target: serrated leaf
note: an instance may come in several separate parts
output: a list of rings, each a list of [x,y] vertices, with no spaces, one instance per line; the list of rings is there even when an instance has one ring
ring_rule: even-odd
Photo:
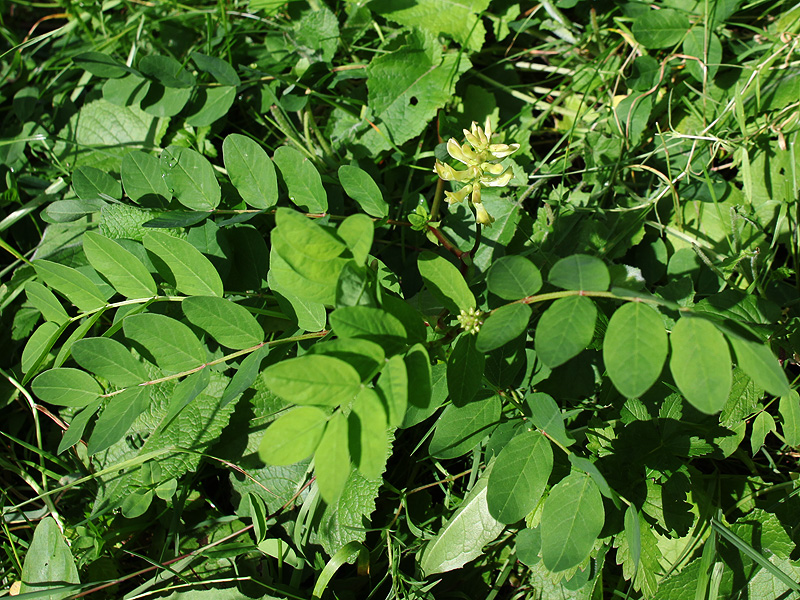
[[[691,26],[686,16],[676,10],[668,8],[661,8],[657,10],[648,10],[639,15],[633,24],[632,31],[636,39],[646,48],[651,49],[666,48],[678,44]]]
[[[704,413],[711,414],[719,411],[725,406],[732,383],[731,362],[728,346],[722,334],[715,326],[705,319],[684,317],[679,320],[673,328],[670,338],[672,349],[670,367],[673,377],[681,392],[693,406]]]
[[[361,390],[361,380],[356,370],[346,362],[330,356],[308,354],[303,356],[282,361],[268,367],[263,374],[267,387],[275,394],[294,404],[306,404],[328,406],[335,406],[350,402]]]
[[[389,440],[387,433],[387,415],[386,410],[376,392],[369,388],[363,388],[356,398],[348,417],[349,453],[358,469],[368,479],[372,480],[380,478],[386,463]]]
[[[289,198],[301,211],[313,213],[325,213],[328,208],[327,195],[321,181],[319,173],[310,160],[295,149],[287,146],[280,146],[273,155],[273,161],[280,171],[288,190]]]
[[[106,305],[106,297],[100,290],[87,276],[72,268],[64,265],[41,259],[37,259],[32,263],[37,274],[50,286],[62,294],[72,303],[82,311],[94,311]]]
[[[224,162],[231,181],[245,202],[254,208],[265,209],[271,208],[277,201],[278,197],[277,177],[274,166],[262,146],[250,138],[239,134],[230,134],[224,140],[222,146]]]
[[[328,504],[332,504],[339,498],[343,491],[351,472],[349,448],[348,421],[339,410],[330,419],[314,455],[316,481],[322,497]]]
[[[141,151],[136,150],[127,154],[122,158],[121,169],[121,176],[126,195],[137,204],[143,201],[159,201],[164,202],[172,197],[168,186],[162,174],[161,167],[158,159],[154,156]]]
[[[65,539],[54,518],[47,516],[37,524],[33,535],[33,539],[26,553],[21,575],[22,585],[18,588],[21,594],[34,594],[42,600],[62,600],[73,596],[77,590],[68,584],[78,584],[80,580],[74,559]]]
[[[217,342],[226,347],[238,350],[252,347],[262,342],[264,338],[264,332],[255,317],[245,308],[231,301],[214,296],[192,296],[182,301],[182,309],[188,320],[193,324],[209,333]]]
[[[480,389],[485,365],[485,355],[477,349],[475,336],[465,333],[458,338],[447,361],[447,386],[450,397],[454,405],[463,406],[469,403]]]
[[[127,389],[121,393],[111,397],[95,423],[94,428],[88,442],[87,452],[90,456],[107,449],[122,438],[136,419],[148,406],[150,402],[150,387],[138,386]]]
[[[541,499],[553,466],[553,455],[549,440],[541,434],[525,430],[513,438],[500,452],[496,459],[488,483],[487,502],[491,515],[503,524],[511,524],[517,522],[533,510]]]
[[[347,195],[354,199],[365,212],[373,217],[382,218],[389,215],[389,206],[383,198],[379,188],[370,175],[358,167],[349,165],[341,165],[338,170],[339,180]]]
[[[587,255],[577,254],[560,259],[552,268],[549,273],[548,279],[551,284],[566,290],[597,291],[606,291],[610,284],[610,274],[604,262],[598,258]]]
[[[588,346],[593,337],[597,312],[595,305],[587,296],[571,296],[556,300],[542,315],[537,324],[534,339],[534,345],[538,359],[551,369],[561,365],[577,355]]]
[[[192,149],[178,146],[169,146],[161,153],[160,164],[166,183],[178,202],[190,209],[200,211],[210,211],[216,208],[221,198],[221,190],[210,162],[203,156]]]
[[[302,406],[282,415],[267,428],[258,450],[259,456],[265,463],[276,465],[288,465],[308,457],[315,451],[323,436],[328,418],[327,414],[318,408],[310,406]]]
[[[367,480],[358,470],[352,469],[343,491],[336,502],[327,506],[322,514],[317,535],[317,539],[329,555],[334,555],[340,548],[353,541],[363,542],[366,538],[366,532],[363,525],[375,508],[375,501],[381,486],[381,479]]]
[[[474,401],[461,408],[453,404],[446,407],[437,422],[435,431],[429,446],[429,451],[432,456],[443,459],[456,458],[472,450],[480,441],[494,430],[500,418],[502,404],[498,396],[491,397]]]
[[[626,397],[638,397],[645,393],[656,381],[660,375],[668,352],[668,341],[663,322],[656,310],[641,302],[629,302],[618,309],[612,316],[608,324],[603,344],[603,359],[610,378],[618,390]]]
[[[155,296],[157,292],[156,284],[146,267],[137,257],[115,241],[93,232],[85,232],[83,239],[84,250],[91,265],[108,279],[117,292],[128,298],[145,298]]]
[[[489,291],[503,299],[510,300],[518,300],[537,293],[541,289],[542,279],[540,271],[530,260],[518,255],[511,255],[502,257],[494,262],[487,273],[486,281]]]
[[[80,339],[74,343],[71,351],[74,359],[85,369],[108,380],[112,384],[119,387],[125,387],[139,384],[149,379],[148,374],[143,364],[132,355],[129,349],[114,339],[102,337]]]
[[[476,339],[476,347],[478,351],[486,353],[498,348],[522,335],[526,331],[531,315],[531,309],[529,305],[520,303],[515,303],[500,307],[491,313],[485,320],[481,327]]]
[[[156,231],[145,233],[143,240],[145,248],[163,261],[163,266],[174,279],[175,285],[179,291],[188,295],[209,295],[222,297],[223,293],[223,285],[219,275],[211,262],[187,241]]]
[[[453,313],[458,314],[460,310],[467,310],[476,306],[475,299],[459,270],[446,259],[429,251],[423,251],[418,258],[418,266],[420,274],[430,290],[441,303]]]
[[[545,502],[541,519],[542,541],[542,555],[544,566],[552,572],[562,571],[579,565],[589,556],[595,541],[603,527],[605,515],[601,495],[596,484],[589,475],[582,473],[572,473],[554,486]]]
[[[207,360],[206,351],[198,339],[188,326],[172,318],[153,313],[143,313],[126,317],[123,322],[123,330],[126,337],[140,344],[150,353],[158,366],[167,373],[176,373],[190,370],[204,364]]]
[[[74,368],[57,368],[43,372],[33,380],[32,387],[33,392],[41,399],[46,402],[62,406],[83,407],[95,401],[103,391],[100,385],[92,376],[85,372]]]

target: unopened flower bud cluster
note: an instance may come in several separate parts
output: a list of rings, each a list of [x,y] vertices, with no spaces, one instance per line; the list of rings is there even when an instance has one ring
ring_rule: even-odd
[[[471,308],[466,311],[462,309],[456,318],[464,331],[474,335],[478,333],[483,322],[481,318],[483,313],[475,308]]]

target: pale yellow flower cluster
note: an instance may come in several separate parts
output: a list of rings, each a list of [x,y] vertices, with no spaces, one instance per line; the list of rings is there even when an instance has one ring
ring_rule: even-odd
[[[463,201],[468,195],[476,213],[476,223],[490,225],[494,220],[482,204],[481,195],[481,187],[505,187],[514,175],[511,167],[503,168],[499,161],[519,150],[520,144],[491,144],[492,133],[490,120],[488,117],[483,129],[473,121],[470,130],[463,129],[466,144],[460,145],[454,137],[447,142],[448,155],[467,166],[467,170],[458,170],[437,160],[434,170],[442,180],[455,181],[466,184],[456,192],[445,191],[445,196],[449,204]]]
[[[479,310],[474,308],[470,308],[467,310],[461,310],[459,315],[456,317],[463,330],[466,332],[474,335],[478,333],[483,322],[482,317],[483,313]]]

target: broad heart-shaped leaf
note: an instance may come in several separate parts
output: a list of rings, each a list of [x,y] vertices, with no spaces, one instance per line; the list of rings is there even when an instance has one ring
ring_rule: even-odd
[[[54,323],[61,324],[69,320],[69,316],[66,312],[58,299],[47,287],[36,281],[31,280],[26,283],[24,288],[29,302],[38,310],[47,321],[53,321]]]
[[[169,188],[161,171],[159,160],[154,156],[138,150],[134,150],[123,157],[121,165],[121,176],[126,195],[136,203],[140,203],[143,199],[148,201],[161,200],[165,202],[172,197]]]
[[[670,366],[673,377],[681,392],[692,405],[703,413],[712,414],[722,409],[727,402],[732,383],[731,360],[727,344],[721,332],[710,322],[702,318],[683,317],[674,325],[670,338],[672,350]]]
[[[147,350],[161,369],[169,373],[176,373],[193,369],[202,365],[206,362],[207,358],[205,349],[190,328],[181,322],[163,315],[152,313],[143,313],[126,317],[123,322],[123,330],[126,337],[140,344]]]
[[[388,426],[397,427],[401,425],[404,419],[408,403],[409,383],[413,385],[424,385],[425,382],[410,382],[405,361],[401,355],[393,355],[386,363],[377,382],[377,386],[385,402],[388,416]]]
[[[731,329],[726,327],[725,332],[727,338],[733,348],[738,365],[758,386],[775,396],[785,396],[790,393],[789,383],[777,359],[772,353],[768,345],[738,334]]]
[[[666,8],[661,8],[657,10],[649,10],[638,16],[633,24],[632,31],[636,39],[647,49],[654,49],[671,47],[679,43],[690,27],[690,23],[687,17],[677,10]]]
[[[549,440],[542,434],[525,430],[513,438],[501,451],[495,461],[488,483],[487,501],[490,512],[500,523],[511,524],[517,522],[533,510],[540,501],[552,471],[553,455]]]
[[[274,166],[262,146],[252,139],[241,134],[230,134],[224,140],[222,146],[224,163],[231,181],[244,201],[253,208],[266,209],[270,208],[277,202],[278,196],[277,177]]]
[[[128,298],[145,298],[155,296],[157,292],[156,285],[151,275],[141,260],[118,243],[95,232],[85,232],[83,239],[83,248],[90,263],[94,268],[108,279],[117,292]]]
[[[100,385],[92,376],[85,372],[74,368],[57,368],[43,372],[33,380],[32,387],[33,392],[43,401],[61,406],[82,407],[87,405],[96,400],[103,391]]]
[[[207,332],[221,345],[234,349],[242,349],[249,348],[261,343],[264,338],[264,332],[256,319],[246,308],[226,299],[213,296],[193,296],[183,300],[182,307],[184,313],[189,321]]]
[[[356,398],[348,417],[349,453],[360,472],[368,479],[374,480],[379,478],[384,470],[388,452],[387,417],[386,409],[375,391],[369,388],[363,388]]]
[[[32,262],[37,274],[45,283],[59,292],[82,311],[94,311],[106,305],[106,298],[97,285],[84,275],[71,267],[45,260],[37,259]]]
[[[77,168],[73,174],[73,188],[78,197],[85,201],[100,200],[120,200],[122,196],[122,190],[119,182],[104,171],[93,167],[83,166]]]
[[[379,218],[387,217],[389,213],[389,206],[383,198],[379,188],[370,175],[358,167],[349,165],[341,165],[338,171],[339,180],[347,195],[354,199],[367,214]]]
[[[430,290],[443,306],[457,315],[461,310],[467,310],[476,306],[474,296],[457,267],[444,258],[429,251],[423,251],[418,258],[418,266],[420,274]]]
[[[288,189],[289,199],[302,211],[312,213],[325,213],[328,208],[327,195],[321,181],[319,173],[309,159],[304,156],[296,149],[286,146],[280,146],[273,155],[273,161],[278,168]]]
[[[500,419],[502,404],[499,397],[494,395],[487,398],[480,399],[461,407],[452,404],[446,407],[437,422],[436,429],[429,445],[429,451],[432,456],[443,459],[457,458],[473,449],[481,440],[492,432]]]
[[[87,445],[87,452],[91,455],[104,451],[122,438],[139,415],[148,407],[151,400],[150,391],[152,386],[139,386],[126,389],[121,393],[111,397],[97,420]]]
[[[800,446],[800,398],[797,391],[791,389],[790,393],[781,398],[779,406],[779,411],[783,419],[782,428],[783,434],[787,444],[793,447]]]
[[[608,324],[603,344],[603,359],[610,378],[617,389],[626,397],[638,397],[645,393],[656,381],[661,373],[668,351],[668,341],[663,321],[656,310],[642,302],[629,302],[618,309],[611,318]]]
[[[328,418],[327,414],[318,408],[310,406],[300,406],[280,416],[268,427],[260,444],[258,452],[261,460],[268,464],[279,466],[292,464],[309,456],[315,451],[323,436]]]
[[[335,406],[350,402],[361,390],[361,380],[357,371],[349,364],[331,356],[307,354],[303,356],[281,361],[270,366],[263,372],[264,381],[271,392],[295,404],[308,405]]]
[[[216,208],[221,198],[221,190],[210,162],[203,156],[192,149],[178,146],[170,146],[161,153],[160,163],[161,169],[168,186],[178,202],[190,209],[200,211],[210,211]]]
[[[468,562],[481,555],[483,546],[494,540],[503,531],[504,525],[493,517],[490,512],[487,499],[487,485],[492,472],[487,469],[464,499],[458,509],[432,540],[428,542],[421,556],[420,565],[426,576],[444,572],[459,568]]]
[[[39,592],[36,597],[45,600],[61,600],[72,596],[78,591],[68,584],[78,584],[80,580],[74,559],[61,531],[52,516],[46,516],[36,527],[32,541],[26,553],[21,576],[22,584],[18,591],[23,594]]]
[[[71,350],[73,358],[85,369],[108,380],[112,384],[119,387],[125,387],[138,384],[148,380],[149,376],[144,365],[132,355],[130,350],[114,339],[102,337],[93,337],[79,340],[74,343]]]
[[[343,491],[351,472],[351,467],[349,449],[348,419],[344,416],[340,410],[333,414],[328,422],[323,436],[316,450],[314,457],[316,482],[323,500],[330,505],[337,500]]]
[[[503,299],[510,300],[518,300],[537,293],[542,287],[542,278],[539,269],[528,259],[518,255],[511,255],[502,257],[493,263],[486,276],[486,281],[489,291]]]
[[[560,259],[550,270],[548,279],[550,283],[558,287],[569,290],[594,291],[606,291],[610,284],[610,277],[608,269],[603,261],[598,258],[587,255],[577,254]]]
[[[476,345],[477,350],[481,352],[489,352],[513,340],[525,332],[531,316],[531,309],[529,305],[521,303],[515,303],[500,307],[490,314],[481,326],[480,330],[477,336]]]
[[[483,353],[477,350],[475,336],[464,332],[456,341],[447,364],[447,386],[452,403],[457,406],[463,406],[469,403],[480,389],[485,365],[485,357]]]
[[[581,564],[588,556],[604,524],[604,510],[601,495],[595,481],[586,473],[572,473],[554,486],[544,504],[541,520],[542,542],[542,555],[544,566],[552,572],[562,571]]]
[[[156,265],[160,273],[165,268],[168,273],[161,273],[168,278],[170,274],[178,291],[188,295],[204,295],[223,296],[223,285],[219,275],[211,262],[188,242],[159,231],[145,233],[143,242],[146,249],[162,261],[163,265]]]
[[[534,342],[537,357],[544,364],[552,369],[566,362],[581,352],[591,341],[593,336],[597,310],[594,304],[587,296],[572,296],[556,300],[542,315],[536,327]]]

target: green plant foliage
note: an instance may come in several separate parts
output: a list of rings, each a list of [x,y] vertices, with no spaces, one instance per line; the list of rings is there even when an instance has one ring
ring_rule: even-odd
[[[548,367],[553,368],[561,365],[581,352],[592,340],[597,312],[595,305],[589,298],[582,296],[572,296],[557,300],[543,313],[536,328],[535,337],[535,347],[538,358]]]
[[[43,519],[36,527],[31,545],[28,550],[21,574],[22,583],[19,590],[22,594],[39,592],[39,597],[51,600],[60,600],[73,596],[74,590],[69,584],[76,584],[80,582],[74,558],[55,520],[48,516]]]
[[[266,209],[270,208],[276,203],[278,195],[277,178],[273,164],[261,146],[253,140],[245,136],[237,134],[233,134],[226,137],[223,143],[223,154],[226,168],[231,181],[247,204],[255,208]]]
[[[534,294],[540,290],[542,285],[542,279],[541,274],[535,265],[523,257],[515,255],[503,257],[494,262],[487,273],[487,286],[490,291],[501,298],[508,300],[517,300]]]

